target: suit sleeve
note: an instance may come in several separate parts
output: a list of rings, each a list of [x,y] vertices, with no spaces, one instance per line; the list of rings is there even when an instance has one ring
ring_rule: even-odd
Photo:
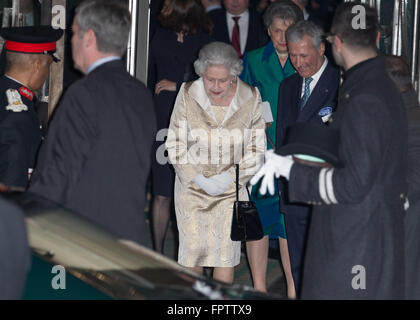
[[[156,72],[157,72],[156,67],[156,62],[154,54],[154,50],[155,40],[156,37],[154,37],[150,45],[149,56],[148,75],[147,82],[147,86],[153,94],[156,83],[157,79]]]
[[[282,116],[283,107],[281,105],[284,100],[283,97],[284,93],[284,89],[286,88],[285,80],[284,82],[283,80],[279,87],[278,94],[277,116],[276,121],[276,149],[280,148],[282,146],[283,142],[283,137]]]
[[[29,117],[24,114],[16,114],[12,113],[2,122],[0,131],[2,132],[0,139],[0,170],[1,182],[9,186],[13,186],[26,187],[28,183],[28,168],[33,164],[29,164],[28,160],[30,156],[28,148],[25,141],[25,128],[30,127],[31,126]]]
[[[52,122],[45,142],[41,149],[37,167],[34,173],[32,184],[30,190],[38,194],[48,194],[49,199],[61,203],[65,203],[68,196],[66,191],[74,189],[71,187],[78,182],[83,171],[84,166],[97,139],[98,133],[98,129],[96,125],[96,114],[97,104],[91,96],[87,88],[81,84],[76,87],[70,87],[58,107],[57,112]]]
[[[352,204],[362,202],[371,189],[379,172],[378,165],[383,161],[387,144],[387,128],[389,124],[389,116],[381,106],[382,102],[378,98],[368,95],[361,95],[353,99],[343,115],[340,131],[340,139],[339,156],[344,163],[344,168],[315,168],[297,164],[292,166],[289,184],[289,197],[291,201],[308,202],[319,204]]]

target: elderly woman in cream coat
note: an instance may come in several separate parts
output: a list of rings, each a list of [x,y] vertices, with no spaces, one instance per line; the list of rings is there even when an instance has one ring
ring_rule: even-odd
[[[170,160],[176,171],[175,188],[175,203],[176,215],[179,232],[179,246],[178,263],[201,273],[203,267],[214,267],[213,278],[226,283],[233,283],[234,267],[239,264],[241,242],[230,240],[233,206],[235,199],[235,164],[239,164],[239,200],[249,200],[245,187],[248,181],[262,164],[266,143],[264,130],[265,124],[262,117],[261,98],[258,89],[245,84],[238,77],[242,69],[242,62],[231,45],[219,42],[213,42],[203,47],[199,54],[199,59],[194,63],[195,71],[201,77],[194,82],[184,83],[181,87],[172,113],[166,146]]]

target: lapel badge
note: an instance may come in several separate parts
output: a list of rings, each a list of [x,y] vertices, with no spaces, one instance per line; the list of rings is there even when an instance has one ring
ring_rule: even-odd
[[[321,118],[324,123],[325,123],[329,120],[332,115],[333,111],[333,108],[330,106],[326,106],[321,109],[318,114]]]
[[[6,106],[6,110],[10,110],[14,112],[28,111],[28,107],[24,104],[23,103],[20,95],[18,91],[14,89],[8,89],[6,92],[7,99],[9,104]]]

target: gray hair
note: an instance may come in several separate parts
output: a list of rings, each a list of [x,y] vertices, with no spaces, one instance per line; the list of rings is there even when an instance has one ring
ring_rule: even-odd
[[[315,48],[319,48],[321,44],[324,40],[325,36],[324,32],[321,27],[310,21],[304,21],[300,21],[293,25],[288,28],[286,32],[286,36],[287,42],[297,42],[303,39],[304,34],[310,37]]]
[[[81,35],[91,29],[95,34],[97,42],[98,50],[103,53],[115,53],[120,55],[124,54],[127,48],[128,39],[131,26],[131,17],[127,7],[120,2],[108,0],[88,0],[82,2],[75,10],[76,14],[75,18]]]
[[[242,62],[234,48],[230,45],[226,43],[220,42],[213,42],[206,45],[201,49],[199,53],[199,57],[194,63],[195,72],[200,76],[204,74],[208,67],[213,66],[224,66],[228,69],[233,76],[239,76],[243,70]]]
[[[294,3],[290,0],[277,0],[269,5],[265,11],[263,17],[264,24],[267,29],[269,28],[275,19],[285,20],[283,21],[291,20],[295,23],[304,19],[303,13],[301,9]]]

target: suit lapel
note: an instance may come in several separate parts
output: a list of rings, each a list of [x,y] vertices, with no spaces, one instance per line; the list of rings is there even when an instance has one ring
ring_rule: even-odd
[[[295,85],[296,91],[292,91],[296,93],[293,96],[293,98],[292,105],[297,107],[293,108],[292,109],[293,113],[292,115],[293,117],[292,118],[294,122],[298,120],[300,113],[301,115],[300,108],[300,104],[302,88],[303,79],[301,76],[297,76],[297,79]]]
[[[222,34],[225,35],[225,42],[230,44],[231,43],[230,36],[227,23],[228,16],[226,11],[224,11],[224,13],[222,21],[221,20],[222,26]]]
[[[325,97],[328,97],[329,91],[328,85],[329,83],[328,78],[329,64],[327,64],[326,68],[321,76],[309,98],[305,106],[298,116],[297,121],[306,121],[310,119],[316,112],[318,112],[325,102]]]

